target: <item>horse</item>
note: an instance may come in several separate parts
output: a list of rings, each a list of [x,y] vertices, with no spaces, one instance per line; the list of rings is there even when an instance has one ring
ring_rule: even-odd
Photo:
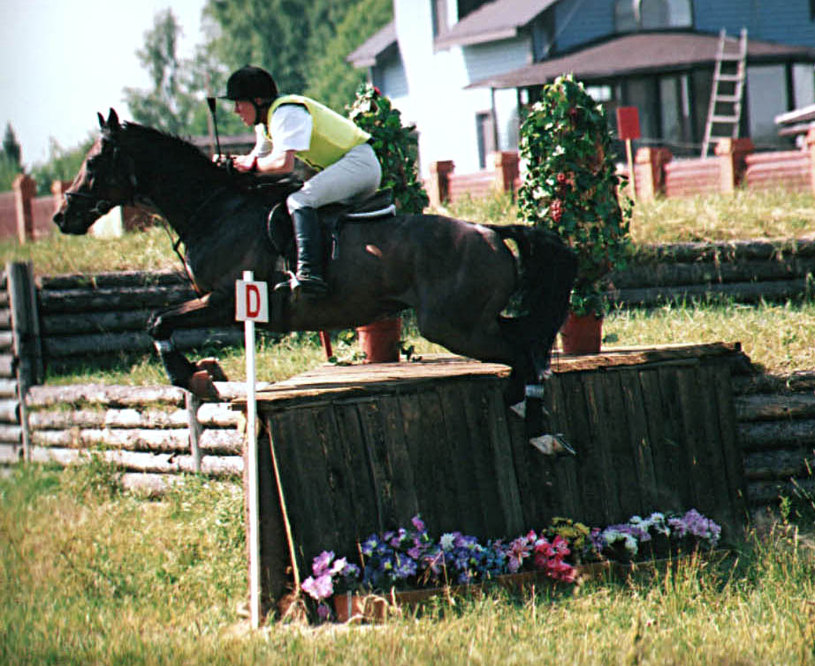
[[[340,330],[360,326],[413,308],[420,335],[458,355],[512,367],[505,393],[506,406],[519,406],[531,439],[543,434],[542,409],[529,410],[526,395],[539,399],[557,332],[564,321],[576,272],[576,256],[556,235],[526,224],[486,225],[433,214],[392,214],[376,219],[342,219],[334,228],[333,252],[326,259],[325,273],[329,295],[316,298],[273,292],[268,328],[275,332]],[[298,186],[285,182],[260,191],[250,186],[251,174],[237,174],[209,160],[198,148],[180,138],[133,122],[121,122],[112,108],[107,119],[98,114],[100,131],[53,219],[63,234],[84,234],[98,218],[118,204],[138,205],[161,215],[184,246],[183,262],[199,297],[152,315],[147,327],[171,383],[205,397],[218,397],[215,383],[226,378],[213,358],[193,363],[173,346],[172,333],[179,328],[235,325],[235,283],[247,269],[253,271],[255,280],[276,284],[286,280],[285,265],[279,260],[288,252],[269,234],[270,209]]]

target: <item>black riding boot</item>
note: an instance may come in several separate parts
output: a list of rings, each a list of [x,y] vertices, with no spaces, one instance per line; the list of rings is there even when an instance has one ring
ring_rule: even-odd
[[[322,295],[328,293],[328,286],[322,275],[323,253],[323,241],[321,225],[315,209],[311,208],[299,208],[292,213],[292,217],[297,253],[296,281],[300,284],[295,286],[300,288],[305,293],[317,295]],[[278,284],[274,289],[285,289],[290,287],[289,282]]]

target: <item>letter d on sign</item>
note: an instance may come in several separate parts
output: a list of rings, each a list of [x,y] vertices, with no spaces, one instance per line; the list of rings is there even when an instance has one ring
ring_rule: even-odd
[[[268,322],[268,298],[267,283],[261,282],[242,280],[236,281],[236,321],[245,321]]]

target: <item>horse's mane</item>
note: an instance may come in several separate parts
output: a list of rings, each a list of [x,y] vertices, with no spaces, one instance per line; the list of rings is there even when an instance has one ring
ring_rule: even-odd
[[[124,122],[122,126],[118,138],[132,148],[145,152],[149,146],[155,154],[155,159],[172,162],[179,171],[188,173],[195,169],[210,171],[208,175],[219,177],[226,182],[230,180],[229,175],[215,164],[193,144],[175,135],[150,127],[133,122]]]

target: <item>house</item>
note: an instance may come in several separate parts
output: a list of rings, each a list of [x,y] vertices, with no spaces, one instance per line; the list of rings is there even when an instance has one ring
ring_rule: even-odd
[[[637,106],[642,134],[637,146],[667,146],[674,155],[699,155],[703,143],[720,29],[734,36],[747,29],[746,76],[739,135],[750,137],[759,149],[789,145],[791,140],[778,134],[774,117],[815,102],[815,0],[552,0],[394,0],[394,20],[348,56],[349,63],[368,69],[369,78],[419,130],[421,170],[426,176],[431,162],[454,159],[457,173],[487,168],[491,151],[517,149],[522,108],[536,100],[542,86],[562,73],[573,73],[599,102],[606,106],[613,121],[617,106]]]

